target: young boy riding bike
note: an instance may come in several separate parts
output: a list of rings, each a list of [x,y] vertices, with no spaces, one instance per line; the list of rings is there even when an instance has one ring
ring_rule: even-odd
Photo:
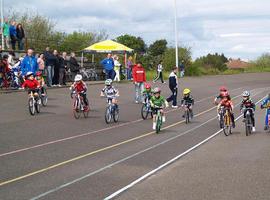
[[[72,99],[73,98],[73,94],[76,93],[80,95],[83,99],[83,101],[85,105],[84,110],[87,111],[89,110],[89,104],[86,93],[87,91],[87,87],[86,83],[82,81],[82,75],[78,74],[75,77],[74,82],[71,86],[70,88],[72,92],[71,95]]]
[[[225,94],[225,95],[221,101],[218,105],[218,112],[220,111],[221,107],[224,107],[225,111],[227,108],[229,111],[229,113],[231,117],[232,123],[232,127],[235,128],[235,123],[233,111],[234,107],[230,97],[228,94]],[[219,127],[222,128],[224,127]]]
[[[240,111],[244,113],[244,121],[243,119],[244,123],[246,119],[246,114],[249,109],[251,113],[251,119],[253,127],[252,126],[252,131],[255,132],[255,120],[254,116],[255,108],[256,107],[252,100],[251,100],[250,96],[250,92],[248,91],[244,91],[242,95],[243,97],[243,99],[240,105]]]
[[[187,88],[183,90],[183,97],[181,101],[181,106],[186,109],[189,109],[190,111],[190,115],[192,119],[193,117],[193,112],[192,107],[194,104],[194,100],[192,96],[191,95],[191,90]],[[185,115],[181,116],[184,118],[185,118]]]
[[[266,109],[265,124],[264,130],[268,130],[269,128],[269,122],[270,118],[269,120],[270,112],[270,93],[269,93],[267,98],[263,100],[263,101],[261,105],[261,109]]]
[[[107,79],[105,82],[105,86],[102,90],[100,96],[106,96],[108,101],[110,101],[114,104],[116,109],[118,108],[117,101],[116,97],[119,96],[119,91],[113,86],[112,85],[112,81],[113,83],[112,79]]]
[[[165,116],[163,108],[166,107],[170,106],[164,97],[160,95],[161,91],[160,88],[156,88],[153,90],[153,94],[155,94],[151,97],[150,102],[152,108],[153,116],[153,130],[157,129],[156,128],[156,120],[157,112],[159,109],[162,115],[162,121],[165,122]]]
[[[144,88],[143,94],[145,98],[144,97],[144,102],[145,104],[148,100],[149,102],[153,94],[153,92],[151,88],[151,85],[147,83],[145,85],[145,90]]]
[[[218,105],[218,104],[224,97],[225,96],[229,96],[230,98],[227,88],[225,86],[221,86],[220,88],[220,92],[218,96],[215,98],[214,103],[214,104]]]
[[[41,91],[41,95],[46,95],[44,93],[44,89],[45,83],[44,79],[42,75],[42,72],[38,71],[36,74],[36,79],[38,82],[40,86]]]
[[[27,72],[25,76],[26,79],[22,85],[22,89],[27,88],[28,88],[28,94],[30,95],[32,92],[35,97],[38,97],[38,91],[40,87],[39,83],[38,82],[34,77],[34,76],[33,72]]]

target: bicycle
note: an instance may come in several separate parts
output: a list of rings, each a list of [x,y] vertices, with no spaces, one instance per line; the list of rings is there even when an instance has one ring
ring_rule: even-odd
[[[156,134],[157,134],[161,131],[161,127],[163,122],[162,123],[162,118],[161,111],[159,111],[163,108],[157,108],[156,121]]]
[[[192,112],[190,108],[191,104],[186,104],[188,105],[184,105],[185,112],[184,115],[185,119],[185,123],[188,124],[189,123],[191,118],[192,118]]]
[[[45,107],[46,107],[48,102],[48,98],[47,91],[45,87],[42,88],[43,90],[43,94],[41,93],[41,89],[39,90],[38,95],[39,93],[39,97],[41,100],[41,104]]]
[[[245,126],[246,136],[247,136],[251,134],[253,125],[252,126],[251,113],[253,112],[250,112],[254,109],[250,109],[250,108],[246,110]]]
[[[39,96],[34,97],[36,96],[32,93],[34,92],[32,90],[31,93],[29,95],[28,101],[28,105],[29,111],[32,116],[35,115],[35,112],[40,113],[40,101]]]
[[[142,106],[141,111],[141,113],[142,119],[146,120],[149,114],[150,114],[153,119],[153,115],[151,107],[150,101],[148,97],[146,97],[145,102]]]
[[[221,121],[223,122],[222,129],[223,127],[223,131],[225,135],[226,136],[230,136],[228,135],[232,134],[232,128],[231,115],[229,109],[225,109],[225,111],[222,112]],[[224,110],[224,108],[222,109]]]
[[[105,121],[108,125],[110,122],[111,124],[112,118],[115,123],[118,122],[119,118],[119,109],[117,105],[113,102],[113,98],[108,98],[107,103],[108,101],[108,104],[105,111]]]
[[[268,124],[267,122],[268,125],[264,127],[266,128],[263,130],[268,131],[269,131],[270,123],[270,110],[269,112],[270,107],[270,103],[266,104],[268,105],[261,106],[261,109],[266,109],[266,115],[268,115]]]
[[[84,118],[88,118],[89,112],[89,107],[88,109],[84,103],[83,98],[80,94],[81,93],[76,93],[74,100],[73,107],[73,114],[75,119],[79,119],[81,115],[82,112],[84,116]]]

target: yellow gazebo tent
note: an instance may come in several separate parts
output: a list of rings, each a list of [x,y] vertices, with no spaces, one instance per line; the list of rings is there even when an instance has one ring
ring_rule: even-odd
[[[126,46],[119,43],[115,42],[111,40],[106,40],[98,43],[96,43],[88,47],[83,50],[85,52],[117,52],[130,52],[134,50]]]

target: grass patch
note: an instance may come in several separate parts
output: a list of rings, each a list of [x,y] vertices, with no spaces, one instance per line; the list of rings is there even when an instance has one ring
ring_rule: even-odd
[[[157,76],[157,72],[153,70],[151,71],[146,71],[146,80],[149,81],[153,81],[156,76]],[[166,80],[169,78],[170,72],[166,71],[163,71],[163,79]]]

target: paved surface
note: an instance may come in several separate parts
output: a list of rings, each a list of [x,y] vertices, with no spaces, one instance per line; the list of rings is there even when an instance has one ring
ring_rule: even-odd
[[[164,163],[208,137],[218,130],[216,119],[216,111],[212,103],[214,94],[218,89],[217,85],[224,84],[228,86],[236,104],[242,100],[239,96],[244,89],[251,89],[255,101],[262,98],[269,90],[269,73],[264,74],[249,74],[229,76],[218,76],[195,78],[185,78],[180,81],[181,88],[188,87],[193,91],[193,95],[197,101],[194,108],[197,115],[191,123],[187,125],[181,123],[182,118],[180,109],[173,110],[167,109],[167,121],[161,134],[157,135],[152,132],[150,119],[144,121],[140,119],[140,105],[133,103],[133,84],[121,84],[117,85],[120,91],[119,105],[120,109],[120,123],[107,125],[104,121],[105,100],[98,97],[103,85],[90,85],[88,95],[92,109],[89,118],[76,120],[72,117],[71,102],[68,88],[49,90],[49,106],[42,109],[40,114],[34,117],[29,115],[27,108],[27,94],[21,93],[0,94],[1,103],[0,126],[1,143],[0,148],[0,199],[102,199]],[[268,138],[259,137],[264,134],[255,134],[246,139],[243,134],[235,134],[227,138],[220,137],[233,144],[241,144],[243,138],[249,141],[251,145],[257,144],[263,148],[250,155],[255,159],[257,158],[262,162],[269,165],[268,159],[262,160],[256,153],[267,154],[269,149],[263,147]],[[193,168],[188,166],[188,162],[182,162],[189,157],[193,157],[193,152],[179,161],[183,166],[187,163],[186,171],[183,176],[190,177],[190,182],[199,176],[192,173],[198,165],[193,162]],[[118,198],[148,199],[147,196],[137,196],[137,185]],[[213,142],[213,159],[224,152],[224,146],[216,145],[216,138]],[[169,96],[168,85],[160,85],[165,96]],[[212,179],[205,174],[205,185],[209,185]],[[245,185],[241,180],[225,187],[232,187],[236,184]],[[215,190],[210,191],[205,188],[204,193],[215,195]],[[225,172],[216,180],[229,178]],[[250,173],[250,181],[257,177],[255,173]],[[166,199],[180,199],[170,194]],[[223,164],[218,164],[212,168],[212,172]],[[199,194],[200,190],[196,188],[192,191]],[[235,112],[236,116],[240,114],[237,107]],[[269,173],[263,173],[266,179]],[[153,188],[153,193],[160,193]],[[194,184],[199,188],[200,182]],[[187,196],[189,191],[183,189]],[[247,191],[241,186],[242,192]],[[233,151],[232,147],[228,150]]]

